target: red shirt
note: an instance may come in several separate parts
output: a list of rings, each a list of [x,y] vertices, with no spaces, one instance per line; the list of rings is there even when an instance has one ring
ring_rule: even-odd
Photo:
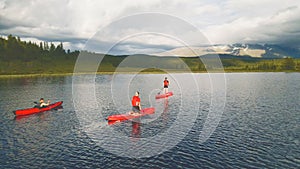
[[[139,96],[133,96],[132,101],[132,106],[139,106],[140,100]]]
[[[168,86],[169,85],[169,81],[168,80],[164,80],[164,86]]]

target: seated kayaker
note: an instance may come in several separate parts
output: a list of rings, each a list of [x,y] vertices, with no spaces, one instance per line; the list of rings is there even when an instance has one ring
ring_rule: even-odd
[[[139,95],[139,94],[138,90],[133,97],[132,100],[132,112],[129,113],[136,115],[140,114],[141,107]]]
[[[43,98],[41,98],[39,102],[41,104],[38,106],[42,107],[46,107],[50,104],[50,100],[49,99],[47,103],[45,103]]]

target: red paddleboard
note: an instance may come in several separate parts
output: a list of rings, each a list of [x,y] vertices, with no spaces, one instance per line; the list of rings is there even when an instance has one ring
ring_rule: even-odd
[[[155,95],[157,96],[155,98],[157,99],[166,98],[170,96],[173,96],[173,92],[168,92],[168,93]]]
[[[36,108],[31,108],[18,110],[14,111],[15,116],[20,116],[33,114],[40,113],[45,111],[49,111],[50,110],[58,107],[62,105],[63,101],[59,101],[61,102],[56,102],[47,106],[48,107]]]
[[[118,122],[132,119],[141,117],[146,115],[153,114],[155,112],[155,108],[153,107],[149,107],[151,108],[146,108],[141,110],[140,113],[141,114],[130,114],[130,113],[115,115],[110,116],[106,119],[108,120],[108,124],[115,124],[113,123]]]

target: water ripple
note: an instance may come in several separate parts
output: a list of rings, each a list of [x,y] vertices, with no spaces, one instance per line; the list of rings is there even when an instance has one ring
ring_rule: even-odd
[[[200,86],[199,93],[200,101],[190,100],[188,105],[182,105],[179,95],[170,98],[167,109],[152,122],[140,124],[140,134],[136,138],[132,133],[132,122],[128,121],[110,127],[103,121],[92,120],[88,125],[80,125],[73,107],[70,77],[61,77],[57,79],[47,79],[41,78],[26,80],[0,80],[0,111],[1,115],[0,124],[0,168],[144,168],[300,168],[300,129],[299,125],[300,117],[300,99],[299,94],[300,74],[269,73],[237,74],[226,74],[228,86],[226,107],[218,126],[209,139],[203,143],[199,143],[199,137],[208,114],[211,96],[209,83],[206,74],[197,74]],[[198,116],[189,133],[175,132],[174,136],[186,135],[177,145],[158,155],[146,158],[131,158],[121,157],[106,150],[101,146],[116,148],[121,145],[99,144],[91,137],[96,137],[99,131],[111,129],[131,138],[132,142],[132,149],[141,147],[134,147],[140,138],[146,138],[154,136],[169,129],[177,120],[180,108],[184,107],[185,113],[182,117],[182,122],[188,124],[191,120],[188,108],[199,104]],[[46,88],[50,91],[49,97],[55,100],[64,99],[64,109],[60,111],[50,111],[18,119],[14,119],[12,112],[17,107],[28,107],[24,100],[31,102],[43,95],[41,88]],[[117,108],[110,98],[110,75],[100,75],[96,80],[99,112],[93,112],[96,114],[101,112],[103,116],[114,114],[126,111],[128,107]],[[159,82],[161,75],[140,75],[146,82],[150,79]],[[151,143],[165,145],[164,140],[156,140]],[[153,103],[145,101],[144,106],[149,106]],[[112,137],[107,133],[103,137],[108,139]],[[146,83],[143,87],[151,88]],[[192,96],[196,93],[188,92]],[[155,116],[145,118],[149,120]],[[142,93],[147,93],[146,88]]]

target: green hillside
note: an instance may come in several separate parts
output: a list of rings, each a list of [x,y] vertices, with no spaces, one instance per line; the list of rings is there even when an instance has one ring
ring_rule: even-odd
[[[20,41],[20,38],[10,35],[5,39],[0,37],[0,75],[13,75],[36,74],[57,74],[72,73],[78,56],[80,52],[76,51],[65,50],[62,43],[56,46],[52,43],[42,42],[38,44],[31,42]],[[163,72],[159,69],[176,72],[183,72],[189,69],[195,72],[206,72],[206,67],[213,68],[208,65],[205,66],[198,57],[186,57],[182,58],[172,57],[161,57],[145,55],[119,56],[106,55],[99,66],[98,72],[115,72],[118,67],[118,71],[125,72],[140,71],[153,73],[156,72]],[[219,55],[222,63],[226,72],[254,72],[258,71],[275,72],[280,71],[291,72],[295,71],[300,73],[300,59],[284,58],[286,59],[258,59],[245,56],[246,57],[240,57],[229,55]],[[202,56],[209,62],[211,57],[208,55],[206,56]]]

